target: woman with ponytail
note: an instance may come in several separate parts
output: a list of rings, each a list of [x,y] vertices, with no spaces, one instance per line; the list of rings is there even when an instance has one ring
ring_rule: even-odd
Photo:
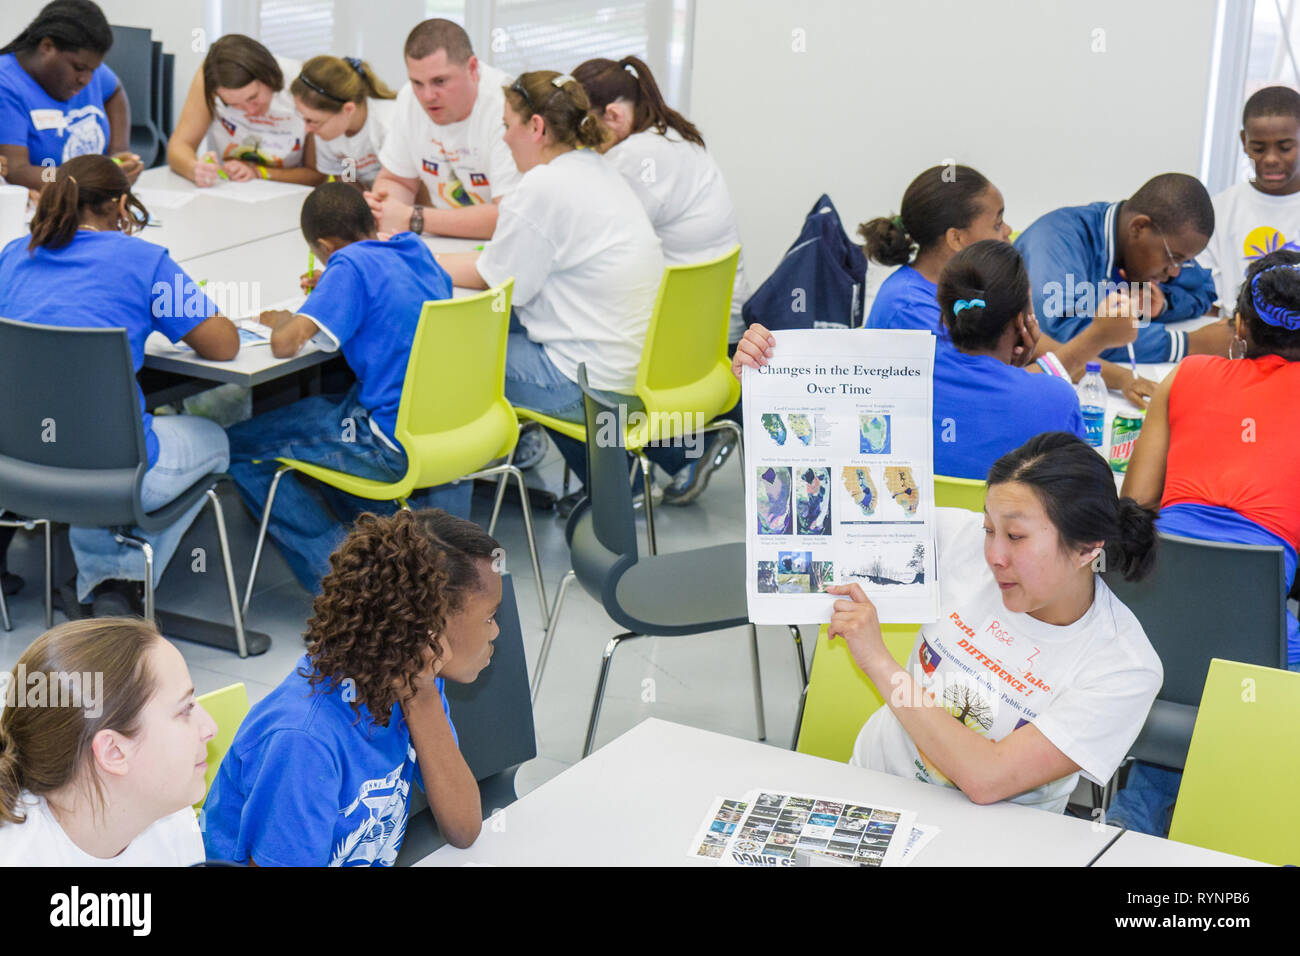
[[[482,252],[444,254],[437,257],[458,287],[484,289],[514,278],[513,307],[523,329],[509,334],[505,376],[506,397],[515,404],[573,422],[584,422],[583,395],[577,383],[578,365],[586,364],[590,385],[633,410],[641,407],[633,393],[641,355],[664,266],[659,240],[629,184],[599,150],[607,135],[593,115],[584,89],[573,77],[549,71],[524,72],[505,92],[504,138],[522,175],[518,186],[503,198],[495,234]],[[583,445],[555,433],[551,435],[580,481],[586,476]],[[651,449],[655,461],[662,451],[681,465],[681,449]]]
[[[949,477],[981,479],[997,459],[1041,432],[1063,430],[1082,437],[1084,431],[1078,399],[1068,379],[1046,374],[1030,375],[1024,373],[1040,337],[1032,310],[1028,275],[1021,256],[1011,244],[998,240],[979,240],[951,256],[938,277],[934,301],[944,330],[935,343],[932,414],[935,474]],[[770,359],[775,342],[765,327],[751,325],[737,348],[733,368],[738,376],[743,366],[760,367]]]
[[[1125,477],[1123,492],[1159,512],[1158,528],[1167,533],[1211,541],[1282,547],[1284,558],[1284,587],[1295,580],[1300,540],[1300,400],[1300,252],[1281,249],[1250,263],[1235,306],[1235,337],[1230,358],[1206,355],[1188,355],[1162,382],[1152,400]],[[1107,816],[1141,832],[1162,836],[1167,830],[1182,774],[1144,763],[1136,763]],[[1288,668],[1300,671],[1300,623],[1287,610]],[[1259,582],[1264,599],[1277,600],[1276,582]],[[1226,638],[1221,657],[1232,658],[1232,638]]]
[[[317,171],[365,189],[371,188],[381,169],[379,154],[392,120],[396,94],[376,76],[367,62],[351,57],[318,56],[308,60],[289,87],[295,106],[315,140]]]
[[[207,744],[218,728],[196,699],[194,685],[182,654],[147,622],[125,617],[66,622],[40,636],[22,654],[13,671],[0,677],[0,866],[190,866],[204,861],[203,842],[193,805],[204,798]]]
[[[937,508],[937,558],[924,566],[943,583],[937,623],[923,625],[905,666],[898,665],[884,643],[875,607],[857,583],[827,588],[839,596],[829,626],[829,636],[844,638],[858,666],[878,688],[888,704],[871,716],[858,736],[851,764],[958,789],[979,805],[1006,800],[1058,813],[1063,811],[1080,775],[1104,785],[1130,751],[1162,682],[1162,666],[1135,616],[1116,598],[1096,571],[1106,567],[1136,581],[1151,571],[1157,541],[1152,513],[1117,495],[1108,463],[1077,436],[1058,432],[1039,435],[997,461],[989,472],[984,513]]]
[[[221,361],[233,359],[240,349],[238,331],[163,248],[133,235],[148,220],[146,209],[131,192],[124,171],[106,156],[82,155],[59,166],[54,182],[43,191],[31,224],[31,234],[12,241],[0,253],[0,316],[42,325],[126,329],[136,372],[141,368],[147,336],[157,330],[174,343],[183,341],[204,358]],[[211,420],[188,416],[153,417],[146,412],[143,393],[139,395],[149,465],[140,490],[145,511],[161,509],[208,472],[224,470],[229,460],[225,432]],[[97,615],[139,612],[138,583],[144,580],[144,559],[139,549],[116,542],[112,530],[72,527],[69,536],[78,569],[76,594],[81,602],[93,601]],[[155,583],[160,579],[184,532],[202,507],[201,501],[165,531],[148,533],[135,529],[135,535],[153,545]]]
[[[275,56],[259,41],[240,34],[228,34],[213,42],[191,83],[166,152],[171,170],[205,188],[225,179],[238,183],[259,178],[315,186],[327,178],[316,169],[315,138],[308,132],[289,92],[285,88],[286,77],[298,76],[300,65],[296,60]]]
[[[1003,217],[1005,204],[1002,193],[980,172],[963,164],[930,167],[915,178],[904,193],[898,216],[874,218],[858,227],[868,257],[885,266],[898,267],[880,286],[864,326],[875,329],[923,329],[944,337],[936,296],[938,277],[950,258],[973,243],[988,240],[1008,241],[1012,230]],[[1062,375],[1076,382],[1083,376],[1087,362],[1097,360],[1101,351],[1127,344],[1137,337],[1137,329],[1127,312],[1115,311],[1097,318],[1086,331],[1065,344],[1041,334],[1027,371]],[[1136,406],[1143,408],[1156,383],[1142,379],[1126,367],[1102,361],[1102,373],[1108,387],[1119,390]]]
[[[101,9],[89,0],[57,0],[47,4],[24,30],[0,50],[0,172],[10,183],[38,191],[46,186],[45,171],[82,154],[110,154],[121,166],[132,183],[144,168],[139,156],[129,152],[130,125],[128,99],[114,72],[102,62],[113,41],[112,31]]]

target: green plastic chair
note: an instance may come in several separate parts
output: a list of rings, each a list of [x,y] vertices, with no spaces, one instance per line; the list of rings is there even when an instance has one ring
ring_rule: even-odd
[[[510,461],[518,436],[518,418],[504,396],[505,354],[513,279],[498,287],[475,295],[424,303],[410,353],[393,437],[406,452],[409,467],[403,478],[391,483],[362,478],[316,464],[285,458],[275,459],[281,464],[272,481],[264,508],[243,604],[245,615],[251,598],[278,484],[283,475],[294,470],[357,497],[373,500],[392,500],[404,509],[413,491],[455,481],[498,476],[514,478],[518,485],[543,624],[549,623],[549,613],[524,476]],[[505,457],[506,463],[485,468],[489,462]],[[497,489],[498,508],[504,491],[504,483]],[[488,532],[495,530],[496,508]]]
[[[653,510],[651,464],[644,451],[646,444],[721,430],[732,431],[743,467],[743,450],[739,425],[727,419],[714,420],[734,407],[740,396],[740,385],[732,373],[727,347],[733,285],[741,246],[737,246],[721,257],[700,263],[667,267],[660,285],[642,352],[634,391],[645,407],[645,415],[630,415],[625,438],[626,449],[636,455],[643,475],[648,553],[656,554]],[[585,425],[561,420],[528,409],[517,408],[518,417],[535,422],[578,441],[586,441]]]
[[[217,773],[221,762],[232,743],[238,728],[250,709],[245,683],[240,682],[200,696],[196,700],[209,714],[217,724],[217,733],[207,744],[207,769],[205,773],[205,793],[203,799],[194,805],[196,811],[201,809],[206,800],[206,796]]]
[[[1278,865],[1300,864],[1300,829],[1294,823],[1294,801],[1300,789],[1300,692],[1300,673],[1216,659],[1210,663],[1170,829],[1171,840]]]
[[[987,484],[984,480],[959,478],[935,475],[935,506],[959,508],[983,514]]]
[[[800,716],[796,723],[797,738],[794,750],[842,762],[849,761],[858,734],[866,720],[884,704],[884,699],[871,681],[856,665],[847,645],[842,639],[831,642],[827,636],[827,625],[822,625],[815,648],[810,679],[804,693]],[[919,625],[911,624],[882,625],[884,642],[899,664],[905,664],[919,632]]]

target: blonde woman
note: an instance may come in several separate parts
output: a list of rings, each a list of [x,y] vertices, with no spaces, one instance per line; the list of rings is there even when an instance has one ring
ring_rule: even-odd
[[[376,76],[367,62],[351,57],[318,56],[307,61],[289,87],[295,106],[315,140],[315,163],[317,171],[367,189],[372,187],[381,169],[379,154],[392,122],[396,94]]]

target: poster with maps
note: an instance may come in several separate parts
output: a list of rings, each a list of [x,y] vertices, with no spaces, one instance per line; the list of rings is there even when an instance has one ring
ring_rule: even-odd
[[[780,790],[751,790],[739,803],[746,808],[732,827],[718,859],[721,866],[779,867],[796,865],[795,855],[799,851],[815,853],[849,865],[873,867],[904,865],[907,845],[915,823],[915,812]]]
[[[746,369],[743,384],[745,446],[748,598],[750,621],[761,624],[821,623],[829,620],[836,597],[825,593],[828,586],[859,583],[886,623],[930,623],[936,618],[938,589],[935,582],[932,395],[934,339],[928,331],[821,330],[773,332],[777,344],[772,358],[762,370]]]

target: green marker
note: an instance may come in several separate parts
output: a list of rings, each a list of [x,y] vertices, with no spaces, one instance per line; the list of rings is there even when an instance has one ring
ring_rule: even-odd
[[[314,272],[314,252],[309,250],[309,260],[307,274],[309,278],[311,277]]]
[[[210,153],[204,157],[204,161],[217,166],[217,161],[213,155]],[[219,168],[218,173],[221,179],[229,181],[229,176],[224,170]]]
[[[477,251],[482,251],[486,248],[485,247],[484,245],[478,245],[476,248]]]

